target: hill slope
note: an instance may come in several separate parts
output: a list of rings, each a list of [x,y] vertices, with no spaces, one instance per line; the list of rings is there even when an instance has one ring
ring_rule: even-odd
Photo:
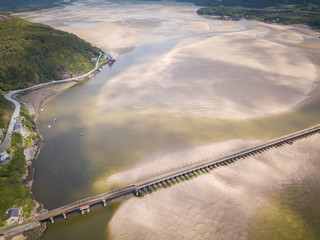
[[[33,23],[1,13],[0,14],[0,89],[6,91],[13,89],[23,88],[29,86],[39,83],[57,79],[66,78],[86,72],[93,68],[95,64],[91,59],[98,56],[101,50],[93,46],[89,43],[72,34],[57,30],[45,25]]]
[[[320,0],[261,0],[257,1],[255,0],[186,0],[193,2],[197,5],[202,6],[211,6],[207,8],[202,8],[197,11],[198,14],[205,15],[214,15],[223,17],[226,16],[232,18],[233,20],[246,19],[253,19],[268,22],[275,22],[285,24],[307,24],[310,26],[320,28]]]
[[[60,1],[58,0],[0,0],[0,11],[9,12],[18,12],[34,10],[39,10],[44,8],[48,8],[57,6],[56,2]]]

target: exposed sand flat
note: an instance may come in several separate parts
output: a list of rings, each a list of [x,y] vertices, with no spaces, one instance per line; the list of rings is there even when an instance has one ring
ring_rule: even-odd
[[[75,82],[69,82],[67,83],[61,83],[48,86],[38,89],[26,92],[27,93],[24,92],[16,94],[16,97],[19,101],[30,104],[28,105],[32,107],[36,115],[36,118],[38,118],[38,114],[39,108],[43,105],[53,96],[59,93],[61,93],[61,91],[65,90],[76,84]]]
[[[109,177],[105,180],[101,180],[101,185],[103,181],[107,181],[104,183],[109,184],[134,183],[138,181],[142,181],[145,179],[149,179],[155,176],[169,172],[176,169],[184,168],[184,167],[210,159],[215,159],[225,155],[229,153],[259,144],[262,141],[252,141],[249,143],[243,140],[232,140],[222,143],[215,143],[201,146],[197,147],[190,147],[190,148],[174,152],[169,152],[159,153],[151,157],[146,159],[137,165],[129,170],[122,172],[116,174]],[[157,166],[156,168],[153,166]]]
[[[319,134],[306,139],[302,140],[278,149],[273,149],[265,153],[239,161],[227,167],[222,167],[193,179],[175,185],[169,188],[159,190],[140,198],[133,198],[123,203],[110,222],[110,229],[115,239],[222,239],[228,239],[232,240],[247,239],[248,235],[248,225],[252,216],[257,208],[261,206],[272,191],[292,182],[298,182],[304,179],[316,178],[320,173],[320,165],[318,159],[320,151],[320,138]]]
[[[210,117],[239,119],[260,117],[289,111],[305,100],[315,81],[319,81],[318,65],[313,62],[301,47],[305,41],[317,41],[317,32],[305,27],[274,25],[256,22],[246,22],[218,21],[195,15],[197,7],[192,5],[177,5],[137,4],[129,3],[123,4],[91,1],[81,2],[81,1],[62,9],[32,14],[33,21],[45,23],[62,30],[74,33],[95,45],[109,51],[115,57],[131,51],[141,44],[152,42],[159,42],[159,47],[165,41],[171,41],[177,37],[182,39],[157,58],[134,65],[108,81],[100,93],[100,106],[109,110],[115,107],[149,107],[152,112],[167,110],[189,115],[205,115]]]
[[[232,33],[221,34],[217,36],[208,36],[192,37],[183,41],[170,51],[151,63],[136,65],[107,82],[100,94],[100,106],[109,109],[115,106],[127,105],[136,106],[149,104],[154,112],[157,108],[168,109],[186,114],[201,114],[217,118],[233,118],[238,119],[249,118],[281,113],[292,109],[297,104],[305,99],[312,88],[314,82],[319,80],[318,68],[301,49],[288,46],[263,38],[272,30],[261,27]],[[130,94],[130,103],[127,102]]]
[[[86,2],[85,7],[81,3],[76,3],[72,6],[50,12],[50,14],[44,13],[36,14],[32,15],[33,21],[45,23],[65,31],[71,32],[99,47],[110,52],[116,57],[121,54],[126,53],[126,49],[130,49],[141,43],[155,39],[164,39],[170,36],[175,36],[184,34],[204,32],[210,29],[211,24],[207,22],[201,21],[201,18],[195,15],[190,18],[185,18],[186,13],[190,16],[198,9],[191,5],[181,6],[177,6],[173,8],[154,5],[135,4],[127,3],[124,5],[114,3],[110,9],[110,3],[101,2],[99,5],[95,4],[90,5]],[[57,16],[61,16],[61,19],[57,21]],[[136,10],[141,7],[141,11]]]

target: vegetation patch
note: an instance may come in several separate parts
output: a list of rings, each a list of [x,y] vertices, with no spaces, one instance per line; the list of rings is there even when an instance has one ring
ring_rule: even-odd
[[[0,169],[0,190],[1,194],[0,203],[0,226],[4,226],[6,223],[6,218],[5,211],[14,206],[22,206],[25,218],[29,217],[32,209],[34,207],[34,203],[30,195],[29,190],[21,185],[21,181],[22,177],[25,173],[26,169],[26,163],[23,151],[23,148],[18,147],[15,151],[14,155],[12,159],[8,164]]]
[[[30,113],[29,112],[23,103],[22,105],[21,103],[20,110],[20,115],[24,117],[23,121],[22,122],[27,128],[29,131],[33,131],[34,124],[31,119]]]
[[[212,15],[217,16],[221,19],[229,18],[233,20],[239,20],[244,19],[257,20],[267,22],[272,22],[284,24],[307,24],[314,27],[320,28],[320,4],[318,5],[311,5],[306,7],[290,6],[287,5],[278,7],[277,9],[249,9],[229,7],[222,6],[216,7],[202,8],[197,11],[198,14],[203,15]]]
[[[247,19],[258,20],[268,22],[275,22],[285,24],[307,24],[314,27],[320,28],[320,2],[317,0],[258,0],[260,1],[252,0],[185,0],[189,2],[192,2],[199,6],[207,6],[198,10],[197,13],[201,15],[213,15],[218,16],[222,19],[229,18],[233,20]]]
[[[4,120],[3,118],[6,113],[6,109],[8,105],[8,102],[2,94],[0,92],[0,129],[5,127]]]
[[[9,12],[18,12],[31,11],[38,10],[46,8],[50,8],[58,6],[58,3],[61,4],[61,2],[59,3],[60,0],[0,0],[0,11]]]
[[[22,138],[20,134],[16,132],[14,132],[11,137],[11,147],[17,148],[21,148],[23,144],[23,142]]]

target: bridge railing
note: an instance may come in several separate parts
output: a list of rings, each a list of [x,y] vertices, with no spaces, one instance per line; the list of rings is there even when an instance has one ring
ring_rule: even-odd
[[[131,185],[115,189],[102,194],[97,195],[82,199],[63,206],[58,208],[53,209],[47,212],[37,215],[36,214],[36,218],[40,218],[45,216],[48,215],[54,214],[56,212],[60,212],[64,210],[68,211],[73,211],[73,209],[75,210],[84,205],[91,205],[99,202],[104,200],[113,194],[123,192],[121,191],[129,190],[131,187],[133,192],[134,190],[135,192],[135,185]]]

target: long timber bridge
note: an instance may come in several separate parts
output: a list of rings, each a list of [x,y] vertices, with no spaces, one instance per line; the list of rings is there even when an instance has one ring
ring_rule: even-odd
[[[91,206],[98,204],[102,204],[106,207],[107,202],[116,199],[129,195],[134,195],[139,196],[144,193],[152,191],[162,187],[166,187],[202,173],[208,172],[219,166],[225,166],[238,160],[264,152],[272,148],[280,147],[286,144],[291,144],[295,141],[312,135],[320,132],[320,125],[316,125],[316,126],[309,128],[287,135],[268,141],[266,143],[253,147],[216,159],[206,161],[202,163],[195,164],[149,180],[113,190],[102,194],[86,198],[41,214],[37,214],[31,218],[27,219],[22,223],[7,226],[1,229],[0,230],[0,235],[10,236],[21,229],[20,232],[39,226],[39,222],[47,221],[49,220],[54,224],[54,218],[60,216],[66,217],[68,213],[78,211],[82,214],[89,211]]]

